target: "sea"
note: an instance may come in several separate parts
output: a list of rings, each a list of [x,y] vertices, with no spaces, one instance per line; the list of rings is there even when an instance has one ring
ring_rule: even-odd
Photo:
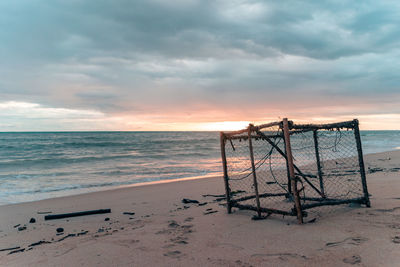
[[[219,132],[213,132],[2,132],[0,136],[0,205],[25,202],[57,197],[104,190],[137,184],[175,179],[182,179],[222,175],[222,167],[220,155]],[[388,151],[400,149],[400,131],[362,131],[361,135],[364,154]]]

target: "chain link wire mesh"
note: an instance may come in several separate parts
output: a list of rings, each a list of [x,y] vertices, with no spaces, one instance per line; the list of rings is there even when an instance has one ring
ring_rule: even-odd
[[[287,171],[285,158],[277,151],[276,147],[283,151],[285,151],[283,135],[279,125],[261,129],[261,131],[267,138],[252,132],[252,142],[256,175],[258,186],[258,192],[260,196],[260,206],[265,208],[274,209],[290,212],[293,207],[293,203],[289,198],[289,191]],[[231,191],[231,202],[240,201],[240,204],[256,207],[255,189],[253,178],[253,172],[250,159],[249,142],[248,135],[241,135],[238,137],[232,138],[227,142],[226,149],[227,167],[229,178],[229,187]]]
[[[365,167],[360,165],[360,150],[357,146],[358,130],[358,121],[355,120],[346,124],[341,123],[315,127],[311,125],[291,125],[290,140],[296,178],[298,182],[296,190],[298,191],[303,214],[305,210],[326,205],[335,205],[355,202],[369,205],[368,193],[363,186],[363,175],[360,171]],[[265,212],[296,216],[296,212],[288,170],[288,163],[286,159],[285,142],[281,122],[264,128],[251,126],[246,130],[235,133],[224,133],[225,143],[226,167],[228,189],[230,193],[230,200],[227,206],[238,207],[244,209],[258,210],[256,194],[255,179],[257,184],[261,211]],[[255,173],[252,167],[250,153],[249,130],[251,134],[251,143],[253,150]]]

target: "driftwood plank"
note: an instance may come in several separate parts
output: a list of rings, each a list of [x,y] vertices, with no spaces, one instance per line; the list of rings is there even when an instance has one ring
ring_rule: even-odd
[[[45,216],[45,220],[61,219],[64,218],[81,216],[97,214],[100,214],[111,213],[111,209],[101,209],[97,210],[94,210],[77,212],[60,214],[48,215]]]
[[[1,249],[0,248],[0,252],[5,251],[13,250],[18,249],[20,249],[20,246],[16,246],[18,247],[13,247]]]

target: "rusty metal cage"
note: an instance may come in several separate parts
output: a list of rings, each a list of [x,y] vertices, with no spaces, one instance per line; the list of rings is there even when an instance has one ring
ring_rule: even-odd
[[[308,209],[322,206],[355,203],[363,204],[369,207],[370,203],[364,166],[358,120],[327,124],[295,124],[291,121],[285,119],[281,121],[255,126],[251,124],[245,129],[233,132],[220,132],[221,149],[228,214],[234,208],[252,210],[256,211],[259,217],[264,213],[297,216],[298,222],[302,223]]]

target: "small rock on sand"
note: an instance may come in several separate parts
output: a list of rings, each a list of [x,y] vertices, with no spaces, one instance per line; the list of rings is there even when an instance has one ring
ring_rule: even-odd
[[[182,198],[182,203],[186,204],[193,203],[197,204],[200,202],[196,200],[188,199],[184,198],[183,200]]]
[[[64,229],[60,227],[56,229],[57,233],[59,233],[64,232]]]
[[[167,225],[171,228],[175,228],[179,226],[179,225],[176,221],[172,220],[170,222],[169,220],[169,225]]]
[[[166,253],[164,253],[164,256],[175,258],[178,258],[180,256],[181,252],[176,250],[177,251],[170,251]]]
[[[392,242],[396,244],[400,244],[400,236],[396,236],[392,238]]]
[[[36,221],[36,219],[35,218],[31,218],[29,222],[30,223],[35,223]]]

